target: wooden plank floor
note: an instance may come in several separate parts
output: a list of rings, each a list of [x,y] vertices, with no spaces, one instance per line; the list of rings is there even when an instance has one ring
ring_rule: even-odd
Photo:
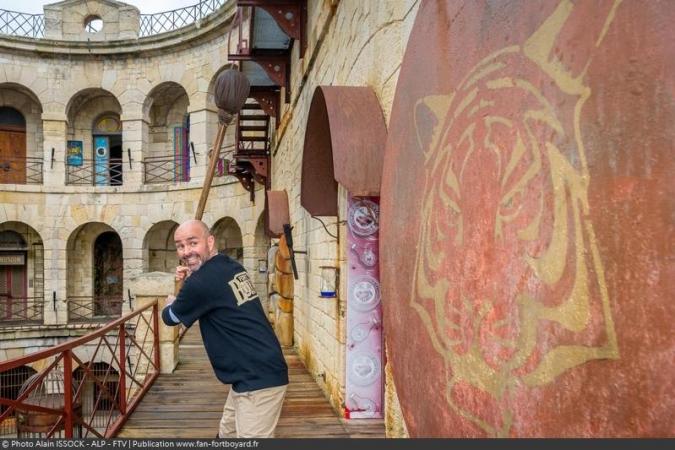
[[[180,362],[173,374],[160,375],[118,435],[123,438],[212,438],[216,436],[223,407],[229,388],[216,379],[205,352],[197,325],[193,326],[185,335],[179,348]],[[290,382],[276,431],[276,438],[293,438],[314,437],[318,438],[343,437],[385,437],[382,419],[343,420],[337,416],[319,388],[293,350],[285,350],[284,355],[289,367]]]

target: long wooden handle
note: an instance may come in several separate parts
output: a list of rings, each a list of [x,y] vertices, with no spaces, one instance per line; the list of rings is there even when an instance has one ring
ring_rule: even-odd
[[[227,129],[228,123],[221,123],[218,129],[214,144],[212,148],[207,171],[205,177],[196,213],[195,214],[195,219],[201,220],[209,194],[210,189],[219,157],[222,144]],[[175,280],[174,291],[176,295],[182,287],[184,280]]]
[[[178,293],[181,289],[183,285],[184,281],[184,279],[181,280],[175,279],[174,288],[174,295],[177,295]]]
[[[195,219],[200,220],[202,219],[203,214],[208,197],[210,189],[219,157],[220,151],[227,127],[228,123],[221,123],[218,129],[214,145],[212,149],[209,164],[202,189],[197,210],[195,214]]]

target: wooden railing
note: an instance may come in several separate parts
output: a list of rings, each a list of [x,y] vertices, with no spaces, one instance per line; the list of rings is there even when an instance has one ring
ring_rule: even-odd
[[[159,312],[157,301],[120,318],[87,335],[36,353],[0,363],[0,437],[39,438],[110,438],[115,436],[158,376],[160,368],[159,349]]]

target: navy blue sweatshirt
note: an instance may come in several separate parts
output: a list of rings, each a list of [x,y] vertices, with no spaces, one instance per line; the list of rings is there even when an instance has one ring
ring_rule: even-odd
[[[207,261],[187,278],[175,301],[162,311],[162,320],[169,326],[177,325],[171,314],[187,327],[199,320],[201,334],[211,364],[218,379],[225,384],[231,384],[235,392],[245,392],[288,384],[288,371],[279,342],[267,319],[253,284],[245,270],[238,262],[227,256],[218,254]]]

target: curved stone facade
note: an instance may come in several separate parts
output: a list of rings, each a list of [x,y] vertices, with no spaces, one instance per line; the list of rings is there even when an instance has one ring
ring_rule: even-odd
[[[194,217],[213,140],[218,126],[217,109],[213,100],[213,85],[218,73],[231,66],[227,59],[230,27],[235,13],[234,2],[228,2],[200,23],[160,35],[138,39],[138,10],[114,1],[76,1],[63,1],[46,7],[47,39],[30,39],[0,35],[0,110],[18,111],[25,120],[24,128],[27,171],[23,180],[3,179],[0,188],[0,230],[13,230],[24,236],[27,250],[39,247],[39,253],[21,249],[27,255],[23,294],[43,310],[43,317],[22,324],[23,316],[8,312],[0,354],[2,360],[54,344],[53,340],[41,341],[39,329],[50,329],[51,335],[81,334],[89,321],[83,316],[92,315],[91,306],[77,306],[78,298],[96,296],[96,241],[103,233],[111,232],[121,241],[121,266],[108,276],[124,300],[115,314],[126,312],[134,303],[128,280],[147,270],[171,271],[176,264],[171,225]],[[253,203],[235,178],[215,177],[203,219],[210,227],[221,221],[215,235],[252,273],[257,286],[266,302],[265,275],[258,273],[258,260],[264,258],[269,243],[263,232],[261,219],[264,202]],[[99,15],[104,21],[104,34],[56,32],[74,28],[73,19]],[[103,172],[94,152],[98,137],[106,137],[110,153]],[[173,160],[178,144],[189,162],[179,168]],[[72,160],[72,141],[80,143],[79,163]],[[226,150],[234,143],[234,127],[229,128],[224,145]],[[39,182],[31,182],[31,165],[41,176]],[[73,327],[74,317],[85,323]],[[34,266],[44,267],[41,277]]]

